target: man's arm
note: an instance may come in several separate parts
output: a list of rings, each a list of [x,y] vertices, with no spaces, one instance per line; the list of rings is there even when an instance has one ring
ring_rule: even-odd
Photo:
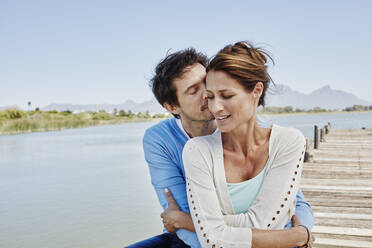
[[[180,229],[177,230],[177,236],[187,244],[195,248],[200,247],[200,244],[195,233],[191,232],[193,228],[191,217],[189,214],[189,209],[187,199],[185,180],[181,168],[182,164],[177,164],[177,161],[172,156],[167,148],[171,144],[165,144],[165,142],[155,130],[148,129],[143,138],[143,147],[146,160],[150,171],[151,181],[157,195],[160,204],[164,210],[168,209],[169,204],[164,191],[166,187],[173,194],[175,201],[179,206],[180,210],[179,218],[177,219],[182,225],[178,225]],[[184,225],[186,223],[190,223],[185,226]],[[188,217],[190,221],[187,220]]]
[[[185,181],[181,169],[171,157],[164,141],[159,138],[157,133],[151,130],[147,130],[143,138],[143,147],[146,161],[148,165],[150,173],[151,181],[157,195],[160,204],[164,210],[168,208],[169,205],[163,189],[167,188],[172,192],[175,199],[181,210],[184,211],[189,212],[187,200]]]

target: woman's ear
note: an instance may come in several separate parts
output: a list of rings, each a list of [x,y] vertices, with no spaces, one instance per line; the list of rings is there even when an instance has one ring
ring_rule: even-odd
[[[262,82],[258,82],[258,84],[257,82],[253,90],[253,93],[256,99],[257,98],[259,99],[261,96],[264,89],[264,86]]]

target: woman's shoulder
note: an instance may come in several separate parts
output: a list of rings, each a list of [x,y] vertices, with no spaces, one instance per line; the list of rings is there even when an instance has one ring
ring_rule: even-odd
[[[217,131],[213,133],[213,134],[205,136],[194,137],[187,141],[184,147],[183,152],[184,153],[188,151],[193,151],[192,153],[198,152],[205,155],[210,154],[213,156],[213,154],[218,150],[216,149],[220,143],[221,137],[221,135],[219,131]]]
[[[305,142],[305,138],[302,132],[296,128],[292,127],[286,127],[273,124],[272,129],[272,135],[274,135],[273,143],[276,144],[282,144],[297,143],[301,143]]]
[[[188,172],[197,170],[195,171],[203,170],[211,172],[213,169],[214,165],[213,161],[217,158],[219,158],[218,154],[219,152],[218,146],[219,142],[219,135],[215,133],[211,135],[196,137],[188,140],[184,147],[182,155],[185,171],[189,171]]]
[[[187,141],[186,145],[191,145],[199,147],[208,147],[213,146],[219,143],[221,138],[221,134],[220,131],[217,130],[217,131],[210,135],[194,137]]]

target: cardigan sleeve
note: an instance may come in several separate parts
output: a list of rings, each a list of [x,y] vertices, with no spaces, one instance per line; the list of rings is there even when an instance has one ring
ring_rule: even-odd
[[[310,230],[312,230],[314,223],[314,217],[311,205],[310,204],[305,198],[300,188],[296,196],[296,204],[295,213],[302,225],[304,225]],[[288,229],[293,227],[293,223],[291,220],[285,227],[285,229]]]
[[[305,139],[300,131],[291,128],[287,130],[279,137],[279,141],[273,145],[280,146],[272,149],[277,149],[274,159],[271,166],[268,170],[261,189],[256,199],[246,213],[237,215],[225,215],[224,218],[227,224],[236,227],[253,227],[259,229],[283,229],[285,224],[287,224],[294,213],[294,208],[296,204],[296,195],[299,189],[304,153],[306,145]]]
[[[198,143],[193,139],[186,143],[183,152],[183,160],[186,174],[188,201],[192,218],[199,241],[202,247],[212,247],[250,248],[252,239],[252,231],[248,228],[230,226],[226,224],[222,213],[213,179],[212,173],[208,165],[211,161],[211,154],[201,142]]]

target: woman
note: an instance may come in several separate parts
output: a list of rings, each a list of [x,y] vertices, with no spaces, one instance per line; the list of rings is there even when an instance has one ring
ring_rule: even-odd
[[[193,138],[186,145],[183,152],[183,159],[187,181],[188,200],[196,232],[202,247],[289,247],[300,246],[311,247],[313,238],[307,228],[296,223],[295,227],[287,230],[269,230],[273,229],[283,229],[293,216],[296,196],[301,175],[305,141],[303,135],[295,129],[274,125],[270,128],[263,128],[258,125],[256,113],[257,106],[264,105],[265,93],[271,80],[266,64],[269,57],[265,51],[254,47],[246,42],[239,42],[222,49],[212,60],[207,69],[206,85],[209,109],[215,117],[219,131],[209,136]]]

